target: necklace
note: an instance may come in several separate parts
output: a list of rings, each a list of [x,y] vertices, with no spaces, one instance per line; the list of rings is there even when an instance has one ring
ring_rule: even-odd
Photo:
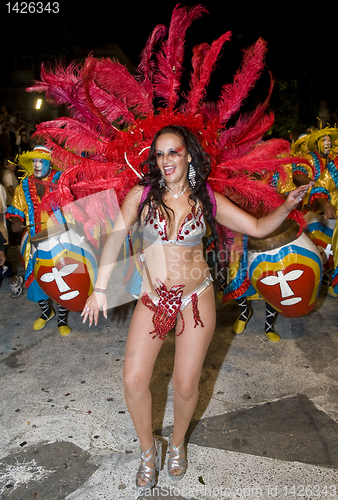
[[[172,189],[165,184],[165,189],[167,189],[172,195],[175,199],[176,199],[183,195],[189,187],[189,183],[180,193],[174,194],[172,190]]]

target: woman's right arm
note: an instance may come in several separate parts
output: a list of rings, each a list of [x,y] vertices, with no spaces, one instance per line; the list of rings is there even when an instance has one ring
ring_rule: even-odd
[[[144,188],[137,185],[128,193],[122,205],[119,213],[114,224],[113,229],[106,242],[103,249],[99,267],[97,279],[95,285],[95,289],[106,291],[110,276],[114,268],[121,248],[125,240],[130,229],[136,222],[138,217],[138,209],[140,204],[142,193]],[[99,311],[102,310],[104,317],[107,318],[107,298],[104,292],[94,291],[88,298],[81,314],[83,317],[83,323],[85,323],[88,317],[90,327],[94,319],[95,326],[98,321]]]

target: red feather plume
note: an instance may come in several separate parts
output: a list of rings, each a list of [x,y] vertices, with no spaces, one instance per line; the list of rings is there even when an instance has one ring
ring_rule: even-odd
[[[173,110],[178,100],[178,95],[180,87],[180,79],[182,74],[183,68],[184,46],[186,30],[194,20],[200,17],[203,13],[208,11],[201,5],[190,8],[177,5],[173,12],[169,30],[168,39],[162,45],[157,57],[157,71],[154,76],[154,95],[161,98],[164,103],[172,110]]]

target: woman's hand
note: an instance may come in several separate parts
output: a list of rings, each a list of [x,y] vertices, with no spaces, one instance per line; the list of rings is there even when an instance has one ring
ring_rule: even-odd
[[[312,182],[308,183],[310,184],[303,185],[294,190],[290,192],[285,201],[285,205],[288,211],[290,212],[297,207],[300,202],[301,202],[307,191],[310,187],[311,189],[314,184],[313,180]]]
[[[91,295],[88,298],[81,314],[83,317],[83,323],[85,323],[88,317],[89,324],[90,328],[94,320],[95,327],[97,326],[99,314],[99,311],[102,310],[104,318],[107,319],[107,300],[106,293],[98,292],[93,291]]]

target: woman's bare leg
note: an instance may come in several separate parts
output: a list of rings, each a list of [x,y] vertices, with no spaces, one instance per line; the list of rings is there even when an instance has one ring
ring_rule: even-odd
[[[153,444],[152,419],[152,402],[149,386],[155,362],[163,341],[158,338],[153,339],[149,333],[154,329],[152,321],[153,312],[146,308],[140,300],[136,307],[131,321],[126,345],[124,369],[124,384],[125,400],[140,442],[141,450],[145,453]]]
[[[175,352],[175,359],[173,376],[174,398],[174,425],[172,437],[172,443],[177,447],[181,445],[184,439],[198,400],[199,392],[199,381],[206,354],[215,329],[216,316],[213,285],[210,285],[198,298],[198,307],[204,327],[198,326],[194,329],[194,321],[192,307],[190,303],[183,311],[185,326],[184,331],[181,336],[176,337]],[[181,329],[180,320],[177,325],[177,332]]]

